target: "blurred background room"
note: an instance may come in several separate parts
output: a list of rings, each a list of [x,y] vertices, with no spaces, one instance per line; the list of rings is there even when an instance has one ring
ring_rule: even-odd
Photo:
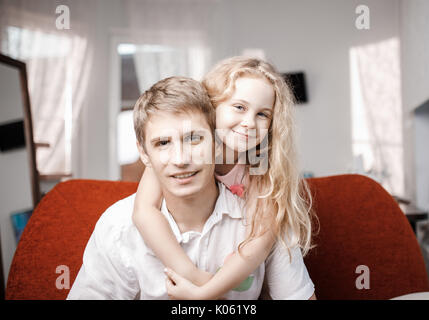
[[[132,109],[138,97],[156,81],[172,75],[188,76],[198,80],[219,60],[234,55],[256,56],[270,61],[286,77],[293,77],[295,94],[301,98],[295,106],[299,133],[298,146],[303,176],[308,178],[353,173],[366,175],[377,181],[396,199],[407,216],[421,245],[424,256],[429,252],[429,229],[427,219],[429,202],[429,0],[263,0],[0,0],[0,54],[14,60],[2,59],[0,71],[0,162],[1,182],[0,227],[3,273],[5,282],[21,230],[38,201],[58,183],[70,179],[85,179],[139,181],[144,168],[138,157],[132,120]],[[10,67],[15,60],[25,63],[25,82],[22,74]]]

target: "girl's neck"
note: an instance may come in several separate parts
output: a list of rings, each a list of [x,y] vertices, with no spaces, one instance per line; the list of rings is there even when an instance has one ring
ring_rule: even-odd
[[[227,148],[225,144],[223,146],[223,162],[220,164],[216,164],[215,170],[216,174],[221,175],[225,175],[229,173],[235,166],[238,163],[246,164],[246,152],[239,153],[238,151],[227,150]],[[229,159],[227,162],[227,155],[229,154],[234,156],[232,165]]]
[[[217,164],[215,170],[217,174],[221,176],[225,175],[231,171],[234,168],[235,164]]]

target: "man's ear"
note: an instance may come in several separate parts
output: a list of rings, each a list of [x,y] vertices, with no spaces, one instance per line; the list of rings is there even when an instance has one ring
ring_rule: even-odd
[[[151,167],[151,163],[148,156],[144,150],[144,149],[136,139],[136,144],[139,152],[140,158],[143,163],[146,167]]]

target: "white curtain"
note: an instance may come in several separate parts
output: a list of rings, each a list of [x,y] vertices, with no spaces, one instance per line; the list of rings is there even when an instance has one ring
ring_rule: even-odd
[[[76,139],[76,126],[84,101],[89,74],[91,70],[92,49],[87,37],[91,19],[91,9],[95,7],[92,2],[80,0],[66,1],[39,0],[35,1],[0,0],[0,23],[1,51],[5,54],[25,62],[27,66],[28,80],[33,122],[34,138],[35,142],[49,143],[49,148],[36,148],[36,157],[38,169],[41,174],[71,173],[71,167],[73,139]],[[66,5],[70,10],[70,29],[58,30],[56,24],[57,15],[56,8],[60,5]]]

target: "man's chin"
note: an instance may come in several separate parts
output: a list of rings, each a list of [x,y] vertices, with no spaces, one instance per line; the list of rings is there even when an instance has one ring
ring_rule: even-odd
[[[171,188],[170,187],[170,192],[173,196],[181,198],[190,198],[198,195],[202,190],[203,189],[195,185],[186,185],[184,186],[175,186]]]

